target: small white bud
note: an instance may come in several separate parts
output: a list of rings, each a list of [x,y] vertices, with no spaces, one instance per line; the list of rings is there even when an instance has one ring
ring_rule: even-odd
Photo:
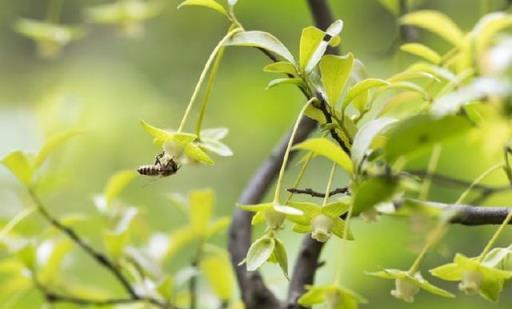
[[[474,270],[466,270],[462,275],[462,279],[458,286],[460,290],[467,294],[475,294],[479,292],[481,284],[482,284],[483,280],[483,275],[481,272]]]
[[[395,289],[391,291],[391,295],[398,299],[401,299],[408,303],[410,303],[414,302],[414,298],[417,293],[419,292],[419,288],[415,283],[414,281],[410,279],[405,278],[403,279],[396,279],[395,282]]]
[[[311,225],[312,223],[312,232],[311,237],[316,240],[320,242],[325,242],[330,238],[332,234],[331,230],[334,225],[334,223],[333,219],[325,215],[321,214],[312,219]]]
[[[268,208],[270,209],[266,209],[264,213],[265,219],[267,225],[270,229],[275,230],[279,229],[283,223],[285,219],[285,214],[276,211],[272,208]]]

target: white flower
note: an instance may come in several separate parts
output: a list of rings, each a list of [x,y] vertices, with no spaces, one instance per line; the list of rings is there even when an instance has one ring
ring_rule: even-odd
[[[312,230],[311,237],[316,240],[320,242],[325,242],[331,237],[332,233],[331,231],[334,225],[333,219],[323,214],[320,214],[313,218],[312,222],[311,220]]]
[[[391,295],[398,299],[402,299],[406,302],[410,303],[414,302],[414,296],[419,292],[420,288],[416,285],[414,281],[407,278],[402,278],[404,279],[396,279],[395,282],[395,289],[391,291]]]
[[[267,225],[270,229],[275,230],[279,229],[283,223],[285,219],[285,214],[282,213],[277,211],[272,208],[269,208],[264,211],[265,220]]]
[[[460,290],[467,294],[475,294],[479,292],[481,284],[482,284],[484,277],[482,273],[476,270],[465,270],[462,275],[462,279],[458,286]]]

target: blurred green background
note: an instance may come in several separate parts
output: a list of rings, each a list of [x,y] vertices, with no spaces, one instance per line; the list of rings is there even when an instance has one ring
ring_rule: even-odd
[[[116,171],[150,163],[159,150],[139,125],[141,119],[160,127],[176,128],[202,67],[213,47],[226,31],[227,23],[220,15],[204,9],[185,8],[176,11],[178,1],[168,0],[161,14],[146,22],[144,35],[134,39],[123,37],[115,28],[91,25],[86,36],[64,49],[60,57],[50,60],[38,59],[33,42],[12,31],[18,17],[43,18],[48,4],[46,0],[0,1],[0,157],[14,149],[36,151],[47,135],[72,127],[84,128],[88,131],[61,150],[47,167],[52,172],[43,190],[45,200],[55,214],[80,213],[96,215],[91,197],[102,190],[109,176]],[[236,155],[231,158],[217,158],[215,167],[188,167],[175,176],[155,182],[139,177],[123,194],[123,200],[138,207],[149,221],[141,233],[168,232],[184,223],[184,219],[165,197],[170,192],[185,192],[197,188],[212,187],[217,193],[216,211],[218,216],[230,214],[245,183],[295,117],[303,101],[300,93],[292,87],[282,87],[266,91],[265,86],[272,77],[261,69],[269,61],[257,51],[244,48],[232,48],[227,51],[215,86],[206,120],[206,127],[229,127],[230,133],[226,140]],[[357,241],[344,245],[338,240],[329,241],[323,259],[339,259],[343,266],[344,284],[366,296],[371,301],[364,308],[493,308],[512,308],[512,296],[507,286],[499,304],[491,304],[476,296],[459,295],[456,299],[436,298],[421,292],[414,304],[408,305],[390,297],[392,282],[364,276],[363,270],[376,270],[381,267],[406,268],[412,261],[427,229],[406,219],[382,218],[379,222],[370,224],[354,220],[354,230]],[[375,0],[353,1],[332,0],[331,4],[335,17],[343,19],[342,50],[352,52],[364,63],[371,76],[387,77],[412,59],[391,52],[398,33],[395,17]],[[246,28],[268,31],[277,36],[295,53],[302,28],[312,23],[305,0],[239,0],[237,15]],[[460,151],[448,151],[442,156],[439,171],[470,180],[496,162],[497,158],[484,156],[476,141],[458,140],[447,146]],[[445,240],[427,259],[424,270],[450,260],[455,252],[463,252],[470,256],[478,253],[493,231],[492,227],[469,227],[453,226]],[[481,0],[438,0],[425,2],[419,7],[438,9],[449,15],[465,30],[470,29],[481,15]],[[28,203],[22,189],[5,169],[0,169],[0,219],[6,222]],[[76,255],[79,266],[70,267],[66,276],[82,284],[111,286],[110,277],[84,256]],[[83,8],[106,1],[65,0],[61,20],[71,24],[83,22]],[[304,185],[322,190],[325,185],[329,164],[318,158],[308,173]],[[267,282],[279,295],[284,295],[286,283],[275,266],[264,266]],[[13,307],[20,308],[36,308],[41,300],[38,292],[32,292]],[[458,192],[435,187],[431,197],[444,201],[453,201]],[[100,243],[96,224],[88,223],[78,227],[91,241]],[[285,231],[283,236],[292,258],[301,238]],[[335,266],[322,266],[316,282],[330,282]],[[20,227],[23,233],[34,233],[45,223],[35,220]],[[442,52],[448,48],[441,41],[421,33],[420,38],[430,42]],[[509,199],[503,196],[489,200],[490,204],[506,205]],[[186,254],[168,269],[174,271],[186,264]],[[511,234],[506,233],[499,244],[510,244]],[[434,281],[454,292],[456,286]],[[6,302],[11,295],[2,295],[0,306]],[[504,179],[496,177],[489,180],[497,184]],[[342,185],[343,176],[338,176],[338,184]],[[215,241],[225,243],[224,237]]]

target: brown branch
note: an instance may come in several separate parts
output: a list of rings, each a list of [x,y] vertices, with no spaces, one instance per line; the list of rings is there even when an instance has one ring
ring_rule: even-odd
[[[288,188],[287,191],[294,194],[305,194],[309,195],[313,197],[317,197],[321,198],[325,197],[325,193],[323,192],[317,192],[310,188],[301,189],[293,188]],[[348,193],[349,189],[348,187],[340,187],[342,188],[337,188],[329,192],[328,197],[339,194],[344,194]]]

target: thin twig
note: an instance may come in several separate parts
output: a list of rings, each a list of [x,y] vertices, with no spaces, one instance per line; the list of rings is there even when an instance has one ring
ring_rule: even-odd
[[[309,195],[313,197],[318,197],[323,198],[326,194],[323,192],[314,191],[313,189],[309,188],[302,189],[294,188],[288,188],[287,191],[294,194],[305,194]],[[330,191],[328,195],[329,197],[334,195],[341,194],[346,194],[350,191],[348,187],[341,187]]]

